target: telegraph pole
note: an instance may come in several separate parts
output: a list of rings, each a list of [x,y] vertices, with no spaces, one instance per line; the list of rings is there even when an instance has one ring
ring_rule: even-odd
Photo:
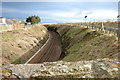
[[[86,22],[87,15],[83,18],[85,18],[85,26],[87,26]],[[87,27],[87,28],[88,28],[89,27]]]

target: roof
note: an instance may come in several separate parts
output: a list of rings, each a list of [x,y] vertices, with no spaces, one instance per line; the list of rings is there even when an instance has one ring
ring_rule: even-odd
[[[4,19],[2,18],[6,19],[4,17],[0,17],[0,19]]]

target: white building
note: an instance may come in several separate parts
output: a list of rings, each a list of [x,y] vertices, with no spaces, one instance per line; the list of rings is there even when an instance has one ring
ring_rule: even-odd
[[[2,17],[0,17],[0,25],[2,25],[6,24],[6,18]]]

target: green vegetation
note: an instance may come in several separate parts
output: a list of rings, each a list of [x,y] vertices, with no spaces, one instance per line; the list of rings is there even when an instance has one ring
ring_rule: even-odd
[[[71,25],[65,26],[61,24],[61,28],[59,25],[59,32],[61,32],[65,29],[69,27],[68,31],[65,32],[62,36],[62,40],[63,50],[64,56],[62,60],[67,61],[71,61],[88,60],[93,60],[103,58],[116,58],[118,53],[117,42],[117,37],[113,35],[105,34],[101,32],[96,31],[88,29],[89,28],[84,28],[80,26],[69,26]]]
[[[41,20],[39,16],[31,16],[27,18],[26,21],[26,22],[30,22],[32,24],[38,24]]]

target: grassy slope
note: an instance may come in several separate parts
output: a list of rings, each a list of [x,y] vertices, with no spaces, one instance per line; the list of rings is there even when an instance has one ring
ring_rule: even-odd
[[[71,27],[67,33],[62,36],[63,51],[64,49],[65,51],[65,57],[61,60],[67,61],[71,61],[86,60],[92,60],[102,58],[116,58],[118,53],[117,42],[117,37],[104,34],[103,34],[100,32],[93,31],[89,29],[85,28],[83,28],[78,26],[76,27]],[[62,27],[64,27],[63,25]],[[69,25],[68,27],[70,27]]]

